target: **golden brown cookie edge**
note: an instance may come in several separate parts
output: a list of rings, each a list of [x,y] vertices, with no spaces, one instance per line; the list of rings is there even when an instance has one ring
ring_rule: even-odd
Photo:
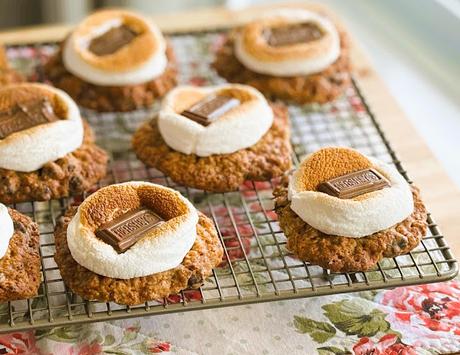
[[[381,260],[385,257],[389,258],[408,253],[417,246],[426,233],[427,227],[427,214],[426,209],[421,199],[419,189],[411,185],[414,201],[414,211],[408,218],[392,227],[367,237],[359,238],[353,238],[327,235],[315,229],[302,220],[290,207],[290,203],[287,197],[287,188],[288,182],[285,178],[282,183],[274,190],[275,202],[275,208],[281,228],[287,239],[287,247],[297,258],[336,272],[366,271],[371,269]]]
[[[31,172],[17,172],[0,168],[0,179],[3,183],[0,186],[0,202],[8,204],[31,201],[45,201],[80,194],[89,189],[106,175],[108,156],[106,152],[94,143],[94,133],[87,122],[83,119],[84,129],[84,140],[82,145],[78,149],[55,161],[47,163],[41,169]]]
[[[52,82],[54,86],[68,93],[80,106],[100,112],[125,112],[145,108],[150,106],[156,101],[177,85],[177,64],[175,55],[171,45],[168,43],[166,53],[168,60],[168,64],[163,74],[156,78],[142,84],[121,86],[102,86],[96,85],[86,82],[68,71],[64,66],[62,60],[62,43],[60,50],[48,60],[44,67],[45,76]]]
[[[316,103],[326,103],[334,100],[343,94],[346,88],[351,85],[351,65],[349,57],[350,48],[348,34],[342,29],[338,27],[341,43],[341,52],[337,61],[332,64],[321,72],[305,76],[279,77],[262,74],[254,72],[244,66],[236,57],[234,51],[234,38],[236,31],[226,37],[222,45],[217,51],[212,66],[220,76],[233,83],[240,83],[250,85],[262,92],[267,97],[273,99],[281,99],[295,102],[299,104]]]
[[[201,285],[205,278],[211,275],[212,269],[220,264],[223,254],[223,249],[212,221],[199,211],[199,221],[197,225],[197,238],[192,248],[187,254],[181,264],[175,268],[160,273],[125,280],[112,278],[99,275],[81,266],[73,259],[67,244],[67,227],[71,219],[76,213],[76,207],[71,207],[57,223],[54,234],[56,247],[55,260],[60,270],[62,278],[68,287],[75,293],[88,300],[95,300],[130,305],[140,304],[147,301],[158,300],[188,288],[197,288]]]
[[[13,221],[15,229],[14,234],[9,243],[9,250],[5,256],[0,259],[0,270],[2,270],[2,280],[0,283],[0,302],[3,302],[29,298],[37,295],[38,289],[41,283],[41,266],[39,248],[39,229],[37,224],[29,217],[13,209],[8,209]],[[13,257],[9,251],[14,248]],[[6,266],[10,263],[10,267]]]
[[[135,133],[132,140],[133,148],[138,158],[146,164],[159,170],[170,177],[174,181],[183,185],[208,191],[219,192],[235,191],[246,180],[265,181],[282,175],[292,167],[291,157],[292,151],[290,141],[290,131],[287,108],[281,103],[271,104],[275,118],[272,126],[266,134],[254,145],[248,148],[240,150],[234,153],[222,155],[214,155],[207,157],[199,157],[193,154],[188,155],[171,149],[164,141],[155,122],[155,118],[150,122],[144,123]]]

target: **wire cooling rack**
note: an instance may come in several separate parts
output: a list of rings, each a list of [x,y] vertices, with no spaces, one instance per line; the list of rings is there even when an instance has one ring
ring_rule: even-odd
[[[96,132],[99,144],[110,152],[111,160],[107,177],[101,182],[100,186],[131,180],[147,180],[177,189],[190,199],[200,210],[213,219],[225,250],[223,262],[199,290],[185,290],[179,294],[133,307],[122,306],[117,304],[86,301],[71,292],[64,284],[53,258],[55,252],[53,230],[57,219],[65,210],[68,204],[83,199],[83,196],[46,202],[23,203],[13,206],[39,223],[41,232],[40,247],[43,280],[37,296],[28,300],[14,301],[0,305],[0,332],[114,319],[249,303],[314,296],[441,281],[453,278],[457,272],[457,264],[435,222],[428,216],[429,232],[418,247],[407,255],[382,260],[373,271],[350,273],[331,273],[319,267],[294,259],[286,249],[286,239],[280,228],[273,210],[272,190],[276,182],[245,182],[237,192],[225,193],[209,193],[177,185],[157,170],[147,168],[137,160],[130,147],[130,138],[135,129],[155,111],[155,107],[151,110],[124,114],[83,112]],[[407,179],[407,175],[381,130],[355,82],[339,100],[326,105],[289,105],[292,128],[293,157],[296,164],[309,152],[328,145],[340,145],[353,147],[364,153],[394,164]],[[223,82],[210,68],[214,50],[222,40],[222,33],[197,33],[170,37],[179,61],[181,83],[201,85]],[[55,51],[56,45],[9,47],[8,53],[15,66],[35,80],[42,80],[42,64]]]

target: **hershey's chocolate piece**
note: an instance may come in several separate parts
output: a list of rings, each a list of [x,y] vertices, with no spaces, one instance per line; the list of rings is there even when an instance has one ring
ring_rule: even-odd
[[[318,191],[343,199],[351,198],[391,186],[389,181],[374,169],[364,169],[329,180],[318,185]]]
[[[318,39],[322,37],[323,33],[319,27],[312,23],[308,22],[306,23],[301,23],[291,24],[284,26],[269,28],[264,31],[264,35],[269,45],[274,47],[297,44],[302,43],[313,41]]]
[[[108,55],[114,53],[121,48],[132,41],[138,34],[129,27],[125,25],[120,25],[120,26],[111,28],[111,29],[99,36],[92,39],[89,45],[89,50],[96,55],[101,56]]]
[[[15,104],[14,106],[9,109],[0,112],[0,139],[4,139],[11,134],[17,132],[36,126],[47,123],[58,121],[59,119],[54,112],[53,108],[48,99],[39,99],[37,100],[31,100]]]
[[[203,99],[193,105],[189,108],[184,111],[180,114],[204,126],[207,126],[232,109],[240,105],[240,100],[232,97],[221,95],[208,95]]]
[[[164,220],[150,209],[143,207],[130,211],[107,223],[99,228],[96,232],[96,236],[112,246],[119,253],[125,252],[148,232],[164,222]]]

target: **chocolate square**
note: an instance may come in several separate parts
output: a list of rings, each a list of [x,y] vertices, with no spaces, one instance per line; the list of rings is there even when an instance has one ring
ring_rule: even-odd
[[[125,252],[127,250],[138,241],[144,237],[146,233],[157,227],[165,221],[153,211],[144,207],[142,207],[137,209],[129,211],[100,227],[96,232],[96,236],[108,244],[109,244],[119,253]]]
[[[89,45],[89,50],[96,55],[101,56],[112,54],[114,53],[124,46],[130,43],[138,34],[133,30],[129,27],[125,25],[120,26],[111,28],[111,29],[99,36],[92,39]]]
[[[54,111],[51,104],[48,99],[40,99],[36,100],[31,100],[16,104],[12,108],[0,112],[0,139],[3,139],[14,133],[43,124],[53,122],[59,120]]]
[[[374,169],[364,169],[329,180],[318,185],[317,190],[338,198],[347,199],[382,189],[391,186],[389,181]]]
[[[204,98],[193,105],[189,108],[184,111],[180,114],[204,126],[207,126],[232,109],[240,105],[240,100],[232,97],[221,95],[209,95]]]
[[[319,27],[312,23],[309,22],[305,23],[298,23],[277,27],[269,28],[264,31],[264,34],[268,44],[274,47],[310,42],[318,39],[322,37],[323,33]]]

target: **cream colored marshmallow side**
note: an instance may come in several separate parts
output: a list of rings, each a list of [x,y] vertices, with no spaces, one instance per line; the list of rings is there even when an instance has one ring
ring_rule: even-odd
[[[247,91],[255,98],[250,101],[244,103],[239,107],[231,111],[223,117],[206,127],[176,112],[174,106],[176,95],[182,90],[191,90],[190,86],[183,86],[172,90],[163,100],[158,121],[160,133],[168,146],[177,151],[187,154],[195,154],[201,157],[205,157],[215,154],[229,154],[256,144],[270,128],[273,122],[273,111],[263,95],[255,89],[242,85],[223,85],[212,87],[192,89],[207,94],[229,87]]]
[[[0,141],[0,168],[23,172],[30,172],[35,171],[41,168],[48,162],[54,161],[74,151],[80,147],[83,141],[83,126],[79,110],[74,101],[64,91],[42,84],[29,84],[35,85],[52,92],[58,95],[67,106],[67,118],[53,122],[40,125],[18,132],[12,134]]]
[[[144,237],[126,251],[120,254],[111,246],[96,237],[93,231],[82,225],[79,211],[72,219],[67,230],[67,243],[72,256],[77,263],[99,275],[114,278],[125,279],[146,276],[175,268],[180,264],[195,242],[197,235],[198,212],[194,206],[184,197],[179,192],[174,193],[186,204],[188,209],[187,218],[179,225],[166,231],[160,235],[153,238]],[[148,185],[148,183],[140,183],[130,182],[126,184],[141,184]],[[172,190],[165,187],[164,189]]]
[[[276,60],[276,58],[270,61],[261,60],[251,55],[245,48],[241,34],[236,37],[235,42],[235,55],[242,64],[252,71],[263,74],[285,77],[300,75],[308,75],[320,72],[327,68],[339,58],[341,49],[340,46],[340,38],[338,32],[333,23],[326,18],[308,10],[300,9],[284,9],[276,13],[266,15],[269,16],[284,17],[291,22],[296,22],[311,21],[317,24],[332,37],[332,44],[328,50],[313,57],[301,57],[288,60]]]
[[[356,238],[365,237],[391,227],[407,218],[413,212],[414,204],[411,189],[407,182],[394,167],[372,158],[368,158],[374,165],[387,176],[391,184],[391,188],[385,188],[368,194],[360,200],[348,199],[341,199],[316,191],[298,191],[296,187],[297,171],[292,176],[289,184],[288,197],[291,202],[291,208],[301,219],[314,228],[326,234]]]
[[[148,24],[158,43],[158,48],[146,62],[134,69],[123,71],[108,71],[93,67],[82,59],[75,49],[76,46],[85,50],[87,49],[92,39],[106,32],[112,28],[120,26],[122,23],[121,19],[112,19],[95,28],[89,36],[80,39],[75,43],[76,40],[74,33],[65,41],[63,52],[63,59],[64,65],[68,71],[87,82],[97,85],[106,86],[119,86],[140,84],[154,79],[164,73],[167,66],[166,47],[166,43],[158,27],[152,23]]]
[[[14,234],[14,224],[6,206],[0,203],[0,259],[5,255],[8,249],[10,240]]]

